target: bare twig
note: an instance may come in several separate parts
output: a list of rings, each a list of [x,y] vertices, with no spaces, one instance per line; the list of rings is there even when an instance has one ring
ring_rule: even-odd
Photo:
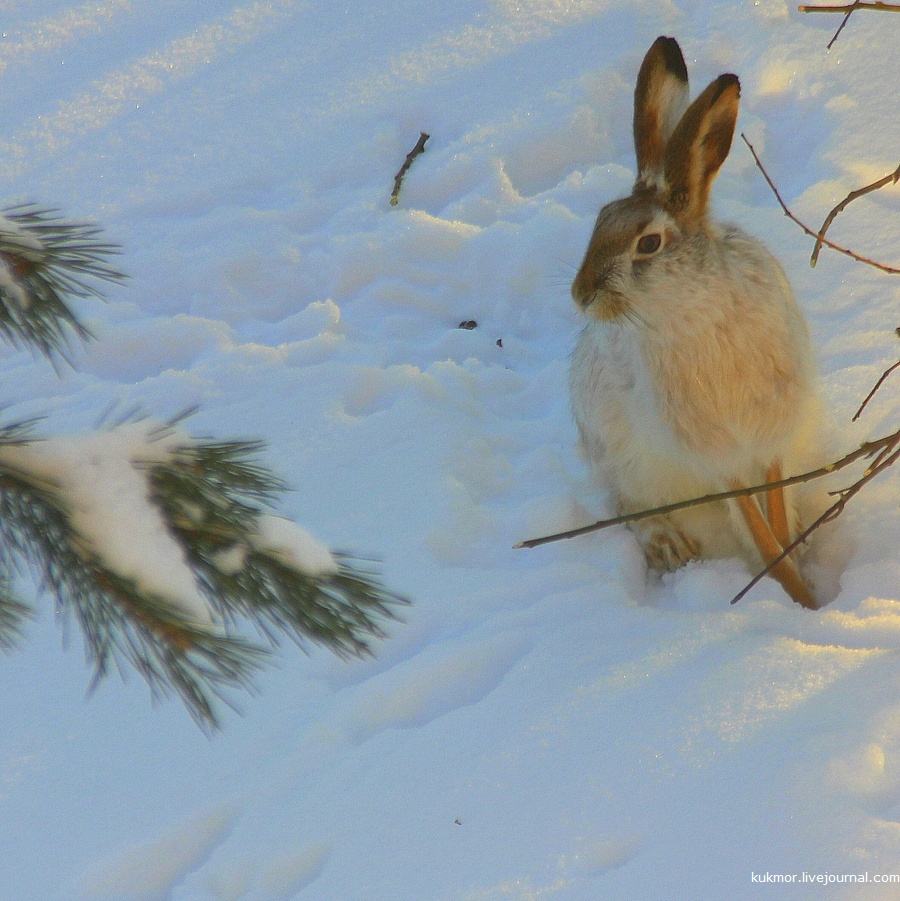
[[[849,487],[838,492],[838,500],[822,514],[761,571],[731,600],[731,604],[737,603],[782,560],[786,558],[794,549],[807,540],[812,533],[827,522],[831,521],[839,515],[851,498],[857,494],[867,483],[894,464],[900,457],[900,448],[894,449],[900,441],[900,431],[893,436],[893,445],[884,447],[874,462],[859,480]]]
[[[845,209],[853,200],[879,189],[889,184],[896,184],[900,178],[900,165],[894,172],[865,187],[853,191],[828,214],[818,234],[823,237],[837,215]],[[822,242],[821,236],[817,241],[811,257],[810,264],[814,267],[817,261]]]
[[[826,51],[829,51],[835,43],[845,27],[848,23],[851,16],[854,10],[850,9],[845,15],[837,29],[829,42],[826,46]]]
[[[422,132],[415,146],[407,155],[405,161],[395,177],[393,190],[391,196],[390,204],[393,206],[397,205],[399,198],[399,194],[403,179],[415,158],[419,155],[424,152],[425,144],[431,135]]]
[[[809,13],[843,13],[844,17],[839,27],[828,44],[826,49],[830,50],[849,20],[850,16],[859,9],[864,9],[877,11],[900,12],[900,5],[880,2],[873,0],[869,2],[865,0],[857,0],[850,4],[835,6],[818,6],[802,5],[798,7],[800,12]]]
[[[680,510],[738,497],[754,495],[774,489],[814,480],[842,469],[863,457],[870,457],[880,451],[890,450],[900,444],[900,429],[891,435],[862,444],[859,448],[839,460],[820,468],[788,478],[751,487],[729,491],[683,501],[648,510],[619,516],[560,533],[519,542],[514,548],[532,548],[560,540],[572,538],[610,527],[637,521],[654,516],[666,515]]]
[[[822,6],[802,5],[798,7],[799,11],[809,13],[821,12],[824,13],[842,13],[853,12],[858,9],[866,9],[884,11],[900,12],[900,4],[892,4],[874,1],[875,2],[867,2],[867,0],[856,0],[856,2],[844,5],[828,5]]]
[[[853,417],[852,421],[856,422],[869,402],[882,385],[891,374],[900,367],[900,359],[884,372],[878,380],[875,385],[866,397]],[[898,334],[900,334],[900,329],[898,329]]]
[[[741,137],[749,149],[759,169],[776,198],[785,215],[798,225],[806,234],[825,245],[858,261],[872,266],[890,274],[900,274],[900,269],[891,267],[860,255],[828,240],[821,234],[814,231],[807,226],[792,213],[783,200],[777,188],[762,164],[755,150],[742,132]]]

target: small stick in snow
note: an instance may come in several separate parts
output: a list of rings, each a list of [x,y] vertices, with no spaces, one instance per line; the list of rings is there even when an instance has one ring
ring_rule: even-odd
[[[871,184],[851,192],[846,198],[836,205],[826,218],[819,233],[823,237],[837,215],[845,209],[853,200],[879,189],[889,184],[896,184],[900,178],[900,165],[894,172]],[[816,243],[810,261],[812,268],[816,264],[822,244],[821,237]]]
[[[858,9],[865,9],[877,11],[900,12],[900,5],[881,2],[877,0],[856,0],[850,4],[835,6],[822,6],[800,5],[797,10],[806,13],[843,13],[845,17],[825,49],[830,50],[849,20],[850,16]]]
[[[872,266],[890,274],[900,274],[900,268],[895,268],[878,262],[860,255],[846,248],[829,241],[820,233],[814,231],[807,226],[792,213],[783,200],[777,188],[765,169],[752,145],[742,132],[741,137],[750,151],[759,169],[776,198],[785,215],[801,228],[806,234],[823,244],[858,261]]]
[[[397,205],[399,198],[399,194],[404,176],[417,156],[424,152],[425,144],[431,135],[421,131],[419,139],[415,146],[407,155],[405,161],[395,177],[393,190],[391,196],[390,204],[393,206]]]

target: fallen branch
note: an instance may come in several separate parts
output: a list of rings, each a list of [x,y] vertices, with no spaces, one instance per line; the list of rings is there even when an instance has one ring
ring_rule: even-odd
[[[792,213],[783,200],[777,188],[765,169],[760,159],[752,145],[742,132],[741,137],[750,151],[759,169],[776,198],[785,215],[801,228],[808,235],[814,238],[820,243],[863,263],[870,265],[889,274],[900,274],[900,269],[889,266],[860,255],[825,238],[823,234],[813,231]]]
[[[390,204],[393,206],[397,205],[399,198],[399,194],[403,180],[414,159],[419,155],[424,152],[425,144],[431,135],[422,132],[416,145],[407,155],[405,161],[395,177],[393,190],[391,196]]]
[[[891,435],[862,444],[859,448],[839,460],[817,469],[791,477],[751,487],[718,493],[679,502],[652,509],[619,516],[563,532],[524,541],[514,545],[514,549],[532,548],[556,541],[572,538],[614,526],[637,521],[654,516],[662,516],[684,509],[739,497],[755,495],[774,489],[815,480],[840,470],[865,457],[870,457],[879,452],[889,451],[900,444],[900,429]]]
[[[873,0],[869,2],[865,0],[857,0],[853,3],[839,6],[816,6],[802,5],[798,7],[800,12],[809,13],[844,13],[844,18],[837,30],[825,49],[830,50],[849,20],[850,16],[857,10],[862,9],[891,12],[900,12],[900,5],[880,2]]]
[[[824,236],[836,216],[846,208],[852,201],[875,191],[889,184],[896,184],[900,178],[900,165],[894,172],[865,187],[853,191],[828,214],[819,232],[820,236]],[[820,237],[817,241],[811,257],[810,263],[813,268],[816,264],[823,241]]]

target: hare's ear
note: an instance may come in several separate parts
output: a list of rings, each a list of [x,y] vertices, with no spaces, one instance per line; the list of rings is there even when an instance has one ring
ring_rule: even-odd
[[[696,230],[703,227],[712,181],[729,153],[737,119],[740,87],[737,75],[723,74],[711,83],[690,105],[679,122],[667,145],[665,159],[666,205],[669,211],[686,230]]]
[[[688,74],[681,50],[675,39],[661,36],[653,44],[646,55],[639,71],[635,92],[633,125],[638,174],[635,190],[661,188],[666,145],[688,103]]]

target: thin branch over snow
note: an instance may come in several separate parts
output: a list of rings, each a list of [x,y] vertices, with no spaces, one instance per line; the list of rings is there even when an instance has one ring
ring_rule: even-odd
[[[798,7],[799,11],[809,13],[821,12],[824,13],[851,13],[859,9],[865,9],[879,11],[900,12],[900,4],[892,4],[881,2],[878,0],[856,0],[852,3],[843,5],[802,5]]]
[[[844,13],[844,18],[825,49],[830,50],[848,22],[852,14],[858,10],[866,10],[890,12],[900,12],[900,5],[881,2],[877,0],[854,0],[853,3],[842,5],[799,5],[798,10],[805,13]]]
[[[793,541],[788,544],[779,555],[762,570],[731,600],[731,604],[735,604],[745,596],[754,586],[795,549],[806,541],[819,528],[826,523],[832,521],[842,513],[847,503],[867,485],[874,478],[895,464],[900,457],[900,431],[890,437],[889,443],[882,446],[873,463],[869,465],[861,478],[848,487],[837,492],[838,500],[822,514]]]
[[[862,403],[853,417],[852,421],[857,421],[868,404],[874,396],[893,372],[900,368],[900,359],[884,371]],[[900,337],[900,326],[895,331],[898,337]]]
[[[807,482],[824,477],[842,469],[862,458],[871,456],[886,448],[891,449],[900,442],[900,430],[886,437],[865,443],[841,459],[822,467],[791,477],[755,486],[703,496],[655,508],[615,517],[563,532],[519,542],[513,549],[532,548],[556,541],[577,537],[614,526],[638,521],[649,517],[666,515],[681,510],[735,498],[755,495],[774,489]]]
[[[838,214],[844,210],[850,203],[859,198],[882,188],[890,184],[896,184],[900,178],[900,165],[894,172],[862,188],[853,191],[843,200],[832,209],[821,226],[816,244],[811,256],[810,265],[815,267],[822,244],[824,235]]]
[[[783,200],[777,188],[765,169],[760,159],[752,145],[742,132],[741,137],[749,149],[759,169],[773,193],[786,216],[794,222],[808,235],[817,240],[817,245],[823,244],[858,261],[872,266],[890,274],[900,274],[900,269],[886,265],[860,255],[846,248],[827,240],[822,233],[814,231],[807,226],[792,213]]]

